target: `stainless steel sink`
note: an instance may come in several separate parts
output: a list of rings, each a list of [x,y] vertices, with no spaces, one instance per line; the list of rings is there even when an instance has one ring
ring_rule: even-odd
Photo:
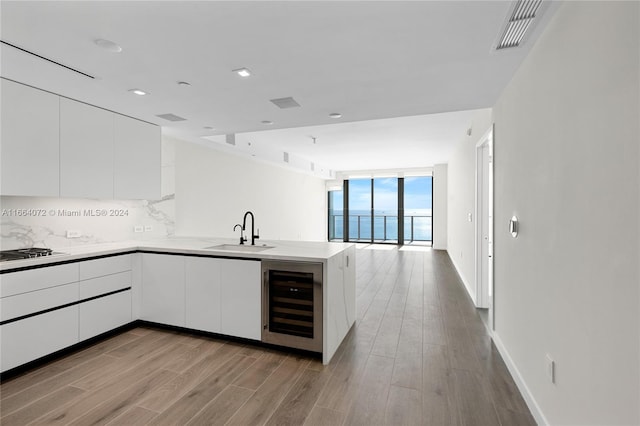
[[[214,246],[206,247],[204,249],[217,250],[235,251],[244,252],[258,252],[274,248],[274,246],[260,245],[250,245],[228,244],[223,244]]]

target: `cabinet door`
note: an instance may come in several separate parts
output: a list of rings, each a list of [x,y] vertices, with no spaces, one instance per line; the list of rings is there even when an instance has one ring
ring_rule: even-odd
[[[115,119],[114,156],[114,199],[141,199],[156,200],[161,198],[161,134],[160,127],[128,117],[116,114]]]
[[[60,196],[65,197],[100,198],[113,198],[114,149],[114,113],[79,102],[64,98],[60,98]]]
[[[1,144],[0,148],[1,176],[1,194],[23,196],[59,196],[59,96],[3,79],[1,79]]]
[[[184,327],[185,323],[185,257],[168,255],[152,254],[144,254],[142,261],[143,268],[142,275],[142,303],[141,318],[148,321]]]
[[[226,260],[221,260],[221,268],[220,272],[221,282],[220,287],[221,333],[233,336],[257,340],[261,340],[261,265],[259,261],[239,260]]]
[[[198,330],[219,333],[221,332],[220,323],[220,267],[222,260],[210,258],[186,258],[186,327]]]
[[[131,290],[126,291],[99,298],[86,302],[79,305],[79,342],[108,331],[129,323],[132,319],[132,305]]]
[[[1,349],[1,370],[5,371],[72,345],[78,342],[78,304],[66,308],[60,309],[14,322],[2,325],[0,329]]]

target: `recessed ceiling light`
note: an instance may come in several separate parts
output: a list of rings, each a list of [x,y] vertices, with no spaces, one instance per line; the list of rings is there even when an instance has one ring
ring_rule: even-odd
[[[131,92],[137,95],[142,96],[147,95],[147,92],[144,91],[140,89],[130,89],[129,92]]]
[[[184,81],[178,81],[177,84],[182,87],[187,87],[192,85],[188,82]]]
[[[275,122],[268,120],[264,120],[260,122],[263,124],[266,125],[271,125]]]
[[[342,114],[340,113],[333,113],[329,114],[329,117],[332,118],[337,119],[342,117]]]
[[[119,45],[112,41],[104,39],[97,39],[93,42],[100,47],[110,52],[115,53],[119,53],[123,50],[122,49]]]
[[[231,70],[234,72],[238,74],[239,76],[244,77],[249,77],[251,74],[250,70],[246,68],[242,68]]]

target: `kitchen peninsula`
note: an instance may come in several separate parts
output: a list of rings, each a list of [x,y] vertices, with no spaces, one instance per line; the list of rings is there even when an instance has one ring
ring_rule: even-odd
[[[146,322],[264,342],[264,331],[270,329],[303,340],[314,332],[320,344],[323,363],[327,364],[355,321],[355,248],[354,244],[288,241],[270,241],[240,246],[235,239],[173,237],[154,240],[99,244],[63,248],[64,252],[42,257],[0,263],[0,291],[2,339],[2,373],[138,320]],[[283,296],[268,286],[269,274],[264,268],[269,263],[299,272],[281,271],[280,291],[290,292]],[[312,284],[304,270],[309,265],[319,270],[318,290],[319,300],[310,294]],[[306,312],[296,308],[305,304],[317,307]],[[289,345],[277,341],[277,345],[309,349],[294,343]],[[305,325],[315,320],[315,327]],[[279,322],[278,327],[270,325]]]

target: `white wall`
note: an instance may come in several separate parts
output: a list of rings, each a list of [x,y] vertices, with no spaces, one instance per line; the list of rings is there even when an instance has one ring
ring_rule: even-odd
[[[327,197],[324,180],[311,176],[217,151],[207,147],[184,142],[176,146],[176,234],[187,236],[194,235],[228,237],[239,237],[239,231],[233,232],[235,223],[241,223],[245,212],[250,210],[254,213],[262,240],[297,240],[326,241],[327,235],[326,215]]]
[[[472,131],[470,136],[464,135],[456,145],[448,163],[448,178],[447,231],[447,251],[472,298],[475,302],[475,222],[475,184],[476,144],[492,125],[491,109],[478,110],[470,126]],[[467,220],[470,213],[473,221]]]
[[[495,105],[495,337],[540,410],[538,419],[553,424],[640,424],[640,394],[639,233],[639,78],[639,2],[565,2],[558,10],[549,25]],[[548,352],[556,360],[557,382],[552,385],[546,375],[545,356]],[[521,220],[520,236],[513,240],[505,226],[513,213]]]
[[[447,214],[448,194],[447,190],[448,172],[448,168],[447,164],[434,164],[433,177],[433,249],[446,250],[447,246]]]

